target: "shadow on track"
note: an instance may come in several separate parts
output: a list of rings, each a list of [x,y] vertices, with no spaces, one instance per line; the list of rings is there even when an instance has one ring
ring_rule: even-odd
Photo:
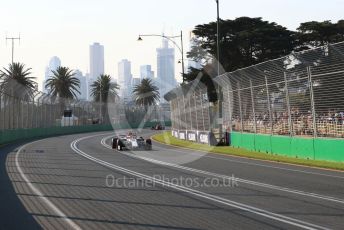
[[[18,147],[23,144],[13,144],[0,147],[0,229],[41,229],[41,228],[30,213],[28,213],[18,197],[14,189],[6,169],[6,160],[8,155],[12,152],[16,151]]]

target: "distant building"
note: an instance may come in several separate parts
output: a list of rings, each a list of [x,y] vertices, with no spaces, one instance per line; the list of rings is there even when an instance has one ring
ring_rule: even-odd
[[[140,84],[141,82],[141,78],[132,78],[131,84],[132,88],[135,87],[135,86]]]
[[[94,43],[93,45],[90,45],[90,78],[92,79],[96,79],[102,74],[104,74],[104,47],[98,43]]]
[[[131,64],[130,60],[124,59],[118,63],[118,83],[120,87],[120,97],[125,98],[131,98],[132,84]]]
[[[51,58],[47,67],[46,66],[45,74],[45,78],[42,85],[42,90],[44,93],[48,93],[49,91],[49,89],[46,89],[45,86],[47,80],[53,76],[53,72],[51,71],[56,71],[59,66],[60,68],[61,64],[61,60],[56,56],[55,56]]]
[[[88,81],[88,87],[102,74],[104,74],[104,46],[99,43],[92,43],[94,44],[90,45],[90,71]],[[90,97],[90,94],[87,95]]]
[[[157,49],[157,85],[159,88],[160,95],[161,99],[161,101],[164,101],[163,96],[168,92],[177,86],[177,82],[175,78],[175,55],[174,48],[170,48],[168,44],[168,40],[164,39],[162,41],[162,47]]]
[[[87,83],[87,79],[86,76],[84,76],[80,70],[75,70],[75,74],[74,77],[78,78],[80,82],[80,89],[79,87],[80,94],[77,95],[77,98],[81,100],[87,100],[88,98],[88,91],[87,87],[88,87]]]
[[[140,77],[141,79],[145,78],[152,79],[154,78],[154,71],[151,70],[151,65],[144,65],[140,66]]]

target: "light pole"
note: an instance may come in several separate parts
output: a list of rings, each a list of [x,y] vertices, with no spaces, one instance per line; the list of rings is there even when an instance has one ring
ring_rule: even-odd
[[[13,67],[14,59],[14,40],[19,40],[20,42],[20,36],[18,37],[6,37],[6,41],[9,40],[13,41],[12,42],[12,57],[11,62]]]
[[[20,36],[18,37],[6,37],[6,41],[9,40],[13,41],[12,42],[12,53],[11,57],[12,55],[11,59],[12,71],[11,70],[12,74],[12,78],[14,78],[14,65],[13,67],[14,61],[14,42],[15,40],[19,40],[20,42]],[[12,86],[11,90],[11,94],[12,100],[14,100],[13,96],[14,97],[13,93],[15,92],[13,92],[14,90]],[[13,128],[14,126],[14,117],[13,119]],[[14,114],[14,109],[13,112]]]
[[[220,44],[219,40],[220,38],[219,29],[219,20],[220,22],[219,13],[219,0],[215,0],[217,5],[217,75],[221,74],[220,73],[220,51],[219,42]]]
[[[182,57],[182,78],[183,82],[185,81],[184,64],[184,59],[183,42],[183,35],[182,31],[181,31],[179,36],[168,36],[155,34],[151,34],[139,35],[138,40],[138,41],[142,41],[143,40],[142,37],[161,37],[166,39],[170,41],[178,48],[181,53]],[[174,38],[180,38],[181,40],[181,46],[180,46],[172,39]]]

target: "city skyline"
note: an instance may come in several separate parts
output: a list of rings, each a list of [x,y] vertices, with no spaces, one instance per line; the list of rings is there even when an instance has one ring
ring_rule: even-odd
[[[50,58],[48,66],[46,68],[45,73],[45,77],[42,83],[42,89],[41,87],[42,92],[47,93],[48,93],[48,89],[45,88],[45,84],[48,79],[53,75],[53,72],[51,71],[55,71],[60,65],[61,67],[61,61],[59,57],[55,56],[54,56]]]
[[[161,47],[156,49],[157,55],[157,78],[156,78],[158,89],[159,87],[160,99],[162,101],[164,101],[164,95],[169,91],[176,87],[177,85],[175,70],[175,49],[169,46],[169,43],[167,39],[162,39],[162,45]]]
[[[146,38],[140,43],[136,41],[138,34],[152,33],[157,34],[176,35],[178,31],[183,30],[184,34],[188,34],[196,25],[216,21],[216,5],[214,0],[191,0],[185,1],[177,0],[167,5],[162,1],[157,0],[118,2],[103,0],[100,4],[93,1],[69,1],[61,0],[59,4],[51,4],[53,1],[35,0],[29,2],[14,0],[2,2],[2,11],[0,23],[0,67],[7,67],[11,59],[11,45],[4,40],[6,36],[17,36],[21,33],[21,42],[15,41],[14,61],[23,63],[32,68],[33,75],[41,85],[44,78],[47,61],[51,56],[56,55],[62,59],[64,65],[74,69],[79,69],[85,73],[90,71],[88,64],[89,60],[87,47],[93,42],[97,41],[106,47],[105,60],[105,73],[115,76],[117,72],[116,62],[124,57],[132,61],[134,75],[139,75],[141,65],[150,63],[155,71],[156,67],[155,49],[160,43],[160,38]],[[233,19],[240,16],[261,17],[265,20],[274,22],[293,30],[302,22],[316,20],[316,21],[331,20],[335,22],[342,18],[342,10],[344,6],[344,0],[330,0],[321,7],[317,7],[320,0],[309,2],[292,0],[282,4],[278,1],[272,0],[252,1],[244,0],[238,2],[220,1],[220,16],[224,19]],[[188,47],[188,39],[184,39],[184,47]],[[180,72],[180,65],[176,64],[175,71]],[[152,13],[147,15],[145,8],[149,8]],[[176,52],[176,60],[181,56]],[[176,18],[176,12],[181,16]],[[13,17],[17,20],[7,20]],[[128,16],[128,12],[133,16]]]

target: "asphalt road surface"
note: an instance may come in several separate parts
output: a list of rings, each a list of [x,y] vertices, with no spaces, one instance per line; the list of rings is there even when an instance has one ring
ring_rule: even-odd
[[[207,154],[198,151],[182,149],[160,144],[153,142],[153,151],[116,151],[111,149],[110,142],[114,132],[101,132],[54,137],[27,143],[8,145],[0,149],[0,229],[189,229],[344,229],[344,173],[340,172],[221,155]],[[139,134],[146,138],[152,135],[154,131],[144,130]],[[185,164],[176,164],[176,159],[193,159]]]

